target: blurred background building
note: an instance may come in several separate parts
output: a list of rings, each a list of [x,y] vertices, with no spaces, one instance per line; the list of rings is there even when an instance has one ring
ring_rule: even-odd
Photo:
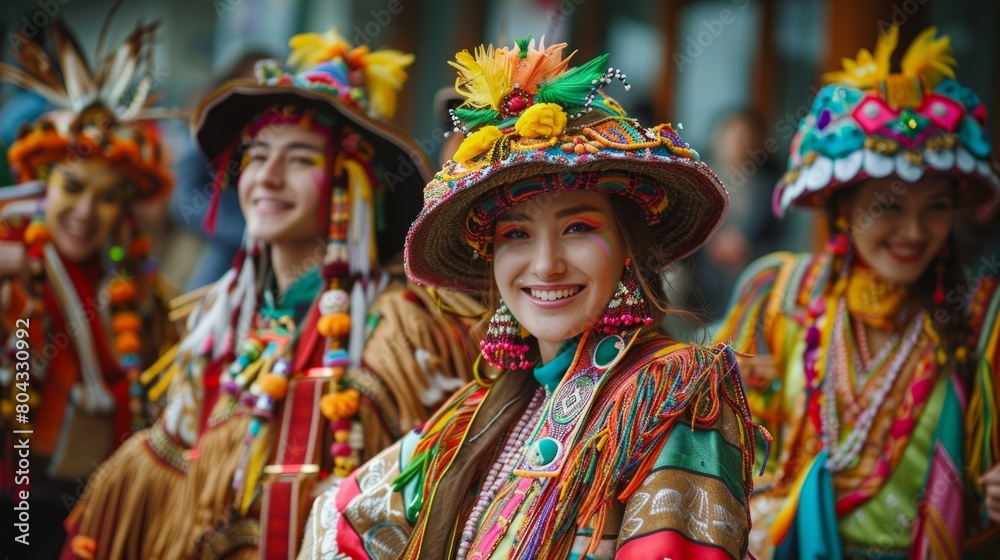
[[[725,235],[695,260],[704,277],[693,280],[690,271],[672,277],[676,297],[714,314],[724,306],[734,274],[753,257],[778,248],[803,249],[814,243],[815,220],[805,217],[777,227],[767,211],[770,188],[783,169],[789,142],[799,120],[805,114],[823,71],[839,69],[841,58],[874,46],[879,30],[893,23],[901,25],[899,44],[905,47],[928,24],[951,36],[961,82],[979,92],[992,112],[1000,109],[1000,3],[982,0],[481,0],[125,0],[111,28],[123,32],[139,19],[162,21],[155,61],[161,105],[190,108],[220,79],[247,71],[240,63],[247,53],[269,53],[282,60],[288,53],[287,40],[292,34],[336,27],[354,44],[385,45],[413,52],[417,55],[396,119],[436,159],[442,143],[442,125],[432,110],[436,91],[454,82],[454,71],[446,63],[457,51],[489,41],[512,44],[516,37],[545,35],[548,42],[567,41],[580,61],[611,51],[611,64],[624,70],[634,87],[628,94],[613,85],[609,93],[642,120],[673,123],[727,182],[737,209],[727,226],[739,236]],[[214,273],[194,270],[207,241],[196,234],[210,191],[209,176],[198,169],[197,153],[192,157],[184,121],[167,124],[182,186],[165,223],[163,269],[180,287],[205,282]],[[86,52],[92,53],[112,0],[5,0],[0,7],[0,24],[7,49],[16,47],[11,30],[27,35],[44,34],[56,16],[70,21]],[[42,104],[5,85],[0,90],[0,132],[7,143],[20,125],[43,110]],[[1000,137],[1000,119],[992,119],[993,138]],[[904,47],[893,56],[897,64]]]

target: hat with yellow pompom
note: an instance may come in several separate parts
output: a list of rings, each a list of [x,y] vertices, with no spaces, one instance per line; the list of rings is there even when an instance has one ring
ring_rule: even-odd
[[[529,38],[517,41],[514,48],[487,46],[458,53],[451,65],[457,69],[456,90],[466,101],[451,113],[456,128],[467,136],[453,157],[424,189],[424,208],[410,229],[404,254],[408,275],[419,283],[472,291],[484,290],[493,244],[493,226],[497,217],[515,204],[559,191],[591,190],[626,196],[638,203],[669,262],[684,257],[700,247],[722,222],[728,206],[728,195],[720,181],[668,123],[647,127],[629,117],[619,104],[601,90],[618,79],[629,89],[624,73],[608,66],[608,54],[569,69],[571,54],[564,58],[565,43],[546,46]]]

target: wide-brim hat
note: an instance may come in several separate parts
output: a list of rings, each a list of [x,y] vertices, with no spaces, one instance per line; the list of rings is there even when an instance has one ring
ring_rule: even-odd
[[[532,56],[552,56],[565,45],[534,49],[534,42],[517,42],[525,56],[513,55],[510,83],[514,85],[506,95],[496,95],[500,106],[455,113],[456,124],[467,136],[460,149],[424,189],[424,207],[408,234],[404,255],[407,274],[417,283],[473,292],[485,290],[491,280],[488,276],[493,221],[506,206],[556,191],[584,188],[629,197],[640,205],[667,260],[662,265],[687,256],[700,247],[722,223],[728,207],[728,195],[721,181],[667,123],[649,128],[628,117],[619,104],[599,90],[621,74],[606,67],[607,55],[568,72],[558,59],[549,62],[555,70],[536,84],[518,82],[518,64],[533,64]],[[524,189],[497,197],[489,195],[505,188],[550,175],[560,175],[558,180],[540,180],[538,188]],[[476,58],[501,59],[504,52],[488,48],[477,49]],[[590,88],[565,88],[567,81],[594,85]],[[459,63],[467,68],[472,55],[459,53]],[[469,85],[460,68],[459,87]],[[476,111],[494,111],[495,117],[476,115]]]
[[[288,105],[334,116],[343,122],[337,126],[348,127],[374,148],[374,156],[371,162],[380,184],[384,187],[384,228],[377,233],[379,254],[387,258],[402,249],[408,227],[421,206],[421,190],[433,175],[433,167],[424,151],[403,131],[387,121],[395,107],[395,92],[388,101],[375,97],[374,88],[384,97],[386,90],[401,87],[405,74],[392,86],[375,83],[375,72],[369,74],[361,58],[368,53],[367,48],[359,55],[356,50],[346,51],[296,74],[285,73],[275,61],[261,61],[258,65],[255,79],[235,79],[224,84],[201,101],[191,118],[191,127],[194,140],[208,158],[222,166],[230,162],[219,162],[243,137],[248,127],[269,110]],[[399,54],[402,67],[412,62],[412,56]],[[293,37],[293,55],[296,40],[314,33]],[[395,67],[382,74],[403,71]],[[370,54],[381,56],[388,51],[382,50]]]
[[[895,177],[906,182],[916,182],[926,175],[943,175],[956,178],[958,207],[974,207],[994,202],[1000,192],[1000,182],[992,157],[992,146],[987,132],[985,107],[976,93],[954,80],[949,37],[935,37],[935,28],[928,28],[916,38],[903,57],[903,73],[889,74],[889,60],[898,40],[898,29],[894,27],[880,37],[874,56],[863,48],[855,60],[846,59],[844,71],[825,74],[824,79],[831,83],[820,89],[792,139],[788,170],[777,184],[773,199],[773,211],[781,217],[789,208],[823,208],[833,193],[869,178]]]

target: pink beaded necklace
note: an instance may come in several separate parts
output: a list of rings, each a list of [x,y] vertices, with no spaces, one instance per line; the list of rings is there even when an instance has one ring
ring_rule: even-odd
[[[546,396],[546,390],[542,387],[538,387],[525,412],[515,425],[506,441],[503,449],[491,467],[485,479],[476,502],[463,528],[455,560],[465,560],[474,538],[481,518],[503,484],[510,476],[519,456],[523,453],[526,440],[539,420],[542,410],[542,404]]]

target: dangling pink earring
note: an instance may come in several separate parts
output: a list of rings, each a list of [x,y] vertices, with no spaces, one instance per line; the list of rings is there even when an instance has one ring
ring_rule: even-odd
[[[518,369],[526,369],[531,365],[525,357],[529,349],[522,335],[522,328],[501,298],[498,308],[489,322],[486,336],[480,343],[483,358],[491,365],[501,370]]]
[[[599,323],[599,328],[604,332],[609,334],[615,332],[621,328],[640,324],[647,325],[652,324],[652,318],[635,274],[629,265],[632,259],[626,258],[624,274],[609,304],[605,314]]]

